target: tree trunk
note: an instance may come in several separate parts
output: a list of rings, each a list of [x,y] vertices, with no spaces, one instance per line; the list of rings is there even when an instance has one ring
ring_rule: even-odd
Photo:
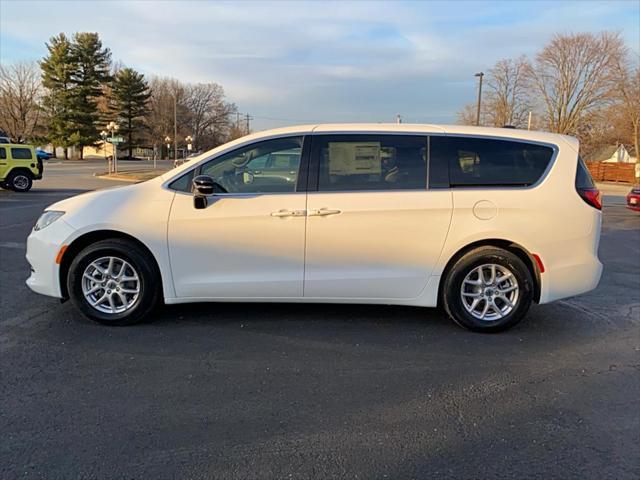
[[[68,160],[68,147],[64,147],[64,159],[67,160]]]
[[[80,146],[79,149],[80,153],[79,154],[79,159],[82,160],[84,159],[83,155],[83,151],[84,147],[82,146]]]
[[[52,154],[52,158],[56,158],[57,160],[57,148],[55,144],[52,144],[52,150],[53,148]]]

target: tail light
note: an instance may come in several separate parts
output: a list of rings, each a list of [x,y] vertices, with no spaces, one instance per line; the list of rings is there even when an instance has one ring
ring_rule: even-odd
[[[589,188],[587,189],[577,189],[580,196],[586,203],[599,210],[602,210],[601,193],[598,188]]]
[[[575,181],[575,187],[577,192],[584,201],[589,205],[599,210],[602,210],[601,193],[596,187],[593,181],[589,171],[584,162],[579,156],[578,158],[578,162]]]

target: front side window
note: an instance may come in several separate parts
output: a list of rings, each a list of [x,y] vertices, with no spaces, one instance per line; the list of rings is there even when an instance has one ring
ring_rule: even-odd
[[[274,192],[283,193],[296,191],[303,141],[303,137],[289,137],[259,142],[233,151],[216,158],[204,164],[199,174],[211,176],[227,193],[267,193]]]
[[[448,165],[450,186],[528,186],[537,182],[543,175],[550,163],[554,152],[551,147],[523,142],[507,140],[466,137],[450,137],[432,136],[430,140],[430,157],[432,165]]]
[[[27,148],[21,148],[17,147],[15,148],[11,148],[11,154],[13,159],[18,160],[30,160],[32,159],[31,150]]]
[[[318,191],[394,190],[424,189],[426,185],[426,137],[395,135],[317,135],[313,141],[313,155],[318,163]]]

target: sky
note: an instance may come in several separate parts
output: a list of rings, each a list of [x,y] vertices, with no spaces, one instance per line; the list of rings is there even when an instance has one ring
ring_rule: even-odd
[[[58,1],[0,0],[0,63],[38,60],[46,54],[45,41],[62,31],[69,35],[79,31],[98,32],[114,59],[149,76],[173,77],[186,82],[217,82],[223,86],[229,100],[253,117],[253,130],[303,123],[338,122],[394,122],[397,114],[410,123],[454,123],[457,111],[466,103],[473,102],[478,92],[474,73],[488,70],[497,60],[525,55],[533,57],[555,33],[618,31],[637,59],[640,51],[640,0],[606,1],[354,1],[238,1],[232,2],[192,1]]]

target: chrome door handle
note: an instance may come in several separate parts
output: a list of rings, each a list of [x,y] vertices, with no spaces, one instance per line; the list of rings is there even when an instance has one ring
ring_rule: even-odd
[[[342,210],[336,209],[320,208],[322,209],[316,210],[311,210],[308,215],[311,216],[326,216],[340,214]]]
[[[270,216],[277,217],[294,217],[303,216],[307,215],[305,210],[294,210],[282,209],[274,213],[273,211]]]

